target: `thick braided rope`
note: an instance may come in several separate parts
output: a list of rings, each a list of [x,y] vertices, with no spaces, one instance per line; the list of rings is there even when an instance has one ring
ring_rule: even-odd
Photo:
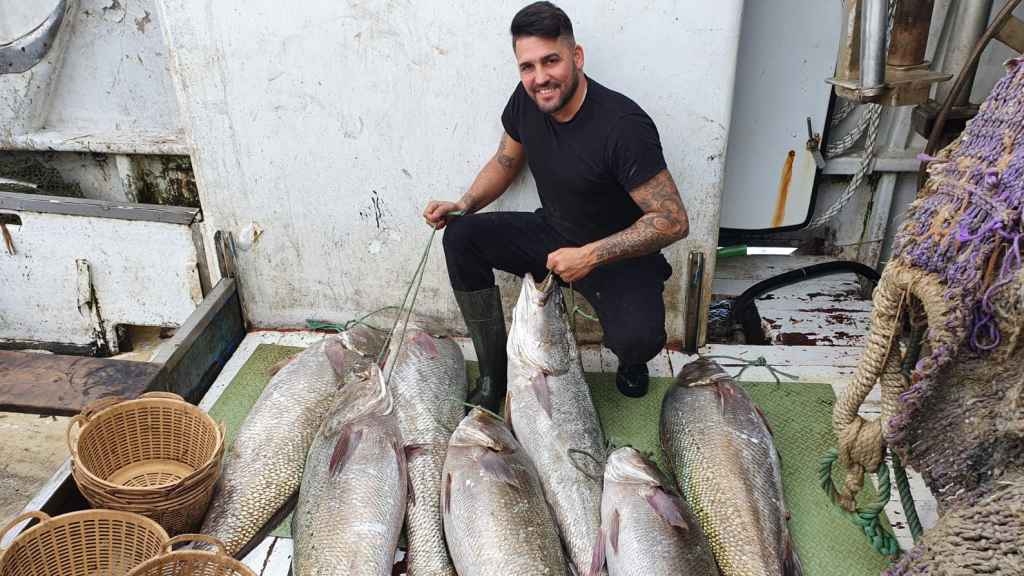
[[[934,347],[947,345],[952,335],[942,329],[943,320],[950,312],[950,304],[944,300],[941,287],[933,274],[890,262],[874,292],[870,334],[851,383],[837,400],[833,410],[833,426],[838,438],[840,462],[848,470],[838,501],[847,510],[853,510],[856,496],[862,487],[865,472],[875,472],[884,460],[885,448],[883,425],[887,431],[891,421],[899,416],[908,385],[901,371],[901,358],[896,340],[904,315],[910,312],[911,298],[915,298],[926,313],[930,326],[939,326],[929,332],[929,344]],[[882,418],[869,421],[857,414],[876,384],[881,386]]]

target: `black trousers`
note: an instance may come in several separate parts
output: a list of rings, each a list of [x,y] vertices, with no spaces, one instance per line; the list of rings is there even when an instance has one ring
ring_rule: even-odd
[[[522,277],[528,271],[538,282],[547,275],[546,263],[548,254],[560,248],[578,245],[568,240],[546,222],[540,211],[535,213],[523,212],[490,212],[453,218],[447,225],[443,241],[450,281],[454,291],[481,291],[495,285],[494,268]],[[604,334],[604,344],[625,365],[647,362],[661,351],[666,341],[663,293],[664,283],[672,274],[672,268],[661,254],[656,254],[616,262],[595,269],[589,275],[573,284],[573,288],[584,296],[598,314]]]

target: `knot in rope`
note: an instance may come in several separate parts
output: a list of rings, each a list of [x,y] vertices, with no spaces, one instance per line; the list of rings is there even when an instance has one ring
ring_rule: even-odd
[[[858,415],[849,425],[838,431],[840,448],[837,452],[840,462],[847,470],[843,488],[838,497],[838,504],[848,511],[853,511],[856,505],[855,498],[863,486],[865,474],[878,470],[885,460],[885,442],[880,420],[868,421]]]
[[[746,370],[751,367],[766,368],[772,376],[777,384],[781,384],[780,375],[794,381],[799,380],[798,376],[782,371],[770,364],[764,356],[760,356],[753,360],[749,360],[738,357],[726,355],[711,355],[702,357],[708,359],[730,359],[742,363],[743,365],[739,372],[733,377],[738,380]]]

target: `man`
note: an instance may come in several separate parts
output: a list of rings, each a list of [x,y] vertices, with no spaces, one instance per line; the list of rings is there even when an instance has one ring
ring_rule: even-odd
[[[673,271],[659,250],[688,235],[688,217],[663,157],[658,132],[650,117],[635,103],[584,75],[584,48],[575,42],[570,18],[551,2],[535,2],[516,14],[510,27],[521,80],[501,115],[504,129],[496,154],[486,163],[466,193],[457,202],[431,201],[423,213],[428,225],[446,227],[444,245],[450,281],[477,353],[482,375],[472,402],[495,411],[506,392],[506,330],[493,268],[522,276],[529,271],[539,281],[549,270],[585,296],[600,317],[605,344],[620,360],[616,386],[626,397],[642,397],[648,389],[647,361],[659,353],[665,344],[663,286]],[[536,213],[478,212],[503,194],[527,162],[535,179],[542,206]]]

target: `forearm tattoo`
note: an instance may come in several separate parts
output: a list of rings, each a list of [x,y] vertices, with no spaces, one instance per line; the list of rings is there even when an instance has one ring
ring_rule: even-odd
[[[594,249],[598,259],[602,264],[653,253],[686,236],[688,232],[688,218],[675,184],[668,170],[664,170],[629,194],[643,211],[644,215],[628,228],[597,242]]]
[[[513,170],[515,166],[515,158],[505,153],[509,144],[507,141],[509,137],[505,134],[503,134],[500,140],[499,147],[495,157],[498,164],[507,170]]]

